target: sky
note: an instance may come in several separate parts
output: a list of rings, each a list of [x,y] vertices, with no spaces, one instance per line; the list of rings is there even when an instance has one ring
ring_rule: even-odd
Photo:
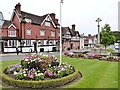
[[[118,3],[120,0],[63,0],[63,3],[61,7],[61,21],[62,21],[61,25],[65,27],[69,26],[71,29],[71,25],[74,24],[76,25],[76,31],[79,31],[80,34],[84,33],[86,35],[90,34],[94,35],[98,33],[97,30],[97,22],[95,21],[97,18],[101,18],[102,20],[100,23],[100,27],[104,27],[105,24],[109,24],[111,26],[111,30],[114,31],[118,30]],[[56,14],[56,18],[60,19],[60,0],[0,0],[0,11],[3,13],[4,19],[9,20],[10,20],[11,16],[13,12],[13,10],[15,6],[18,2],[21,4],[21,10],[27,12],[35,14],[41,16],[45,14],[51,13],[55,13]]]

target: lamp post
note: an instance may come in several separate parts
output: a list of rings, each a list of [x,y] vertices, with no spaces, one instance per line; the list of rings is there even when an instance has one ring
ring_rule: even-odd
[[[98,29],[98,44],[100,44],[100,24],[99,24],[102,20],[99,18],[97,18],[96,22],[98,22],[98,27],[97,25]]]
[[[61,24],[62,20],[61,19],[62,11],[61,13],[62,10],[61,5],[62,7],[63,0],[60,0],[60,66],[62,62],[62,35]]]

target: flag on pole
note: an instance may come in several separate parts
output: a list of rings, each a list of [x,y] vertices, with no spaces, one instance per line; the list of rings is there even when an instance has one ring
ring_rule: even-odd
[[[61,0],[61,3],[63,3],[63,0]]]

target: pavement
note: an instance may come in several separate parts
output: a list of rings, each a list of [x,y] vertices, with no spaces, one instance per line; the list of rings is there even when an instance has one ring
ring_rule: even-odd
[[[0,52],[0,57],[5,56],[10,56],[17,55],[17,53],[3,53],[1,54]],[[42,52],[40,53],[51,55],[55,55],[53,54],[58,55],[59,55],[59,52],[48,52],[50,53],[46,52]],[[29,53],[19,53],[19,55],[27,55]],[[31,54],[35,54],[37,53],[33,53]]]
[[[7,56],[18,55],[15,53],[7,53],[3,54],[0,54],[0,56]],[[19,55],[25,55],[25,53],[19,53]]]

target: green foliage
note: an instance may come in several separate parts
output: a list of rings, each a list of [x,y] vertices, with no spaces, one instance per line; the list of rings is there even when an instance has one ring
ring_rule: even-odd
[[[21,80],[25,78],[23,74],[18,74],[16,77],[16,79],[20,79]]]
[[[77,78],[82,76],[83,75],[79,75],[81,74],[77,71],[75,72],[74,73],[67,76],[63,77],[59,79],[48,80],[42,81],[41,80],[39,81],[38,82],[39,78],[44,79],[44,77],[40,76],[41,77],[36,77],[35,80],[37,81],[33,81],[21,80],[15,80],[9,77],[3,73],[2,76],[2,80],[6,83],[15,87],[28,88],[45,88],[56,87],[64,85],[76,79]]]
[[[111,33],[111,26],[110,28],[109,24],[104,24],[106,25],[102,28],[101,35],[101,42],[105,47],[105,48],[110,45],[114,44],[116,42],[116,38],[113,33],[112,31]]]
[[[113,31],[114,34],[116,38],[116,42],[118,40],[120,40],[120,31]]]
[[[106,59],[109,60],[114,60],[114,57],[112,56],[110,56]]]
[[[107,52],[111,52],[111,53],[116,51],[111,48],[109,48],[108,47]]]
[[[57,78],[63,78],[61,77],[65,76],[65,71],[61,71],[57,74]]]

